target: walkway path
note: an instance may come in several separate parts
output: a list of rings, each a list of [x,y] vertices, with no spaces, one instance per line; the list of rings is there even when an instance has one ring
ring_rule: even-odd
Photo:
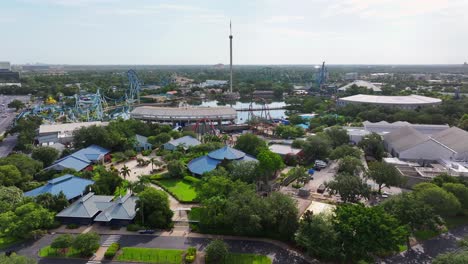
[[[412,247],[412,250],[403,252],[397,255],[379,261],[379,263],[386,264],[391,264],[395,263],[402,264],[420,264],[431,263],[434,258],[438,255],[443,253],[452,252],[458,249],[457,241],[467,236],[468,236],[468,224],[451,230],[432,239],[427,240],[420,243]]]

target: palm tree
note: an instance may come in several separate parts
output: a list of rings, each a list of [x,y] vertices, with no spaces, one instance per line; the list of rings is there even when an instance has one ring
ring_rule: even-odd
[[[150,161],[152,168],[152,172],[154,170],[154,166],[156,162],[156,160],[153,156],[152,158],[151,156]]]
[[[121,175],[123,176],[126,181],[126,177],[131,175],[130,174],[131,171],[125,164],[120,170]]]

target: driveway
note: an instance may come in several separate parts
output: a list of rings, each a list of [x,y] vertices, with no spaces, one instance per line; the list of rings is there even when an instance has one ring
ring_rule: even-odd
[[[463,226],[453,229],[448,232],[436,237],[432,239],[427,240],[417,245],[413,246],[411,251],[406,251],[399,254],[380,261],[377,263],[388,264],[420,264],[431,263],[434,258],[438,255],[443,253],[452,252],[458,249],[457,241],[467,236],[468,236],[468,224],[467,226]]]
[[[9,135],[9,136],[5,138],[1,143],[0,141],[0,157],[4,157],[8,156],[16,145],[18,136],[16,135]]]

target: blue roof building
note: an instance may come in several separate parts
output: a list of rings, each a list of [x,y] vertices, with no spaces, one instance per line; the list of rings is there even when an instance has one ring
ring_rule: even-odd
[[[42,194],[47,193],[54,195],[58,195],[62,191],[69,201],[81,195],[85,191],[87,186],[94,184],[94,181],[78,177],[68,174],[56,178],[48,181],[46,185],[37,188],[27,192],[23,195],[30,197],[35,197]]]
[[[101,162],[105,158],[103,157],[111,151],[96,145],[92,145],[67,156],[56,161],[50,166],[45,169],[51,169],[60,171],[68,168],[73,170],[80,171],[84,169],[88,166],[95,163]]]
[[[136,141],[134,145],[135,150],[138,152],[145,150],[151,150],[153,145],[148,142],[148,138],[144,136],[136,134],[135,137],[135,141]]]
[[[221,162],[225,160],[232,161],[257,161],[253,156],[248,155],[243,152],[233,148],[226,146],[225,147],[215,150],[211,152],[204,156],[191,160],[187,166],[190,172],[194,174],[201,175],[204,173],[214,170]]]
[[[169,150],[174,150],[180,145],[184,146],[184,148],[186,148],[196,146],[201,144],[201,142],[195,138],[190,136],[185,136],[180,138],[172,140],[164,144],[164,149]]]

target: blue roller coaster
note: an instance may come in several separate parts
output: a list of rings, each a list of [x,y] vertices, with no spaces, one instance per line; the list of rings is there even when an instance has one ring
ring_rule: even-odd
[[[96,93],[80,93],[66,99],[74,99],[74,106],[68,106],[63,103],[48,105],[42,104],[34,106],[32,109],[25,111],[18,115],[17,119],[30,115],[40,116],[44,119],[50,122],[71,122],[94,121],[99,121],[121,117],[124,118],[128,118],[130,112],[136,104],[140,104],[140,97],[141,83],[134,69],[127,72],[127,77],[129,81],[129,86],[126,88],[123,96],[119,98],[110,98],[101,93],[100,89],[97,89]]]
[[[317,87],[320,89],[322,89],[325,84],[327,80],[327,70],[325,66],[325,62],[323,62],[321,67],[318,72],[316,78]]]

